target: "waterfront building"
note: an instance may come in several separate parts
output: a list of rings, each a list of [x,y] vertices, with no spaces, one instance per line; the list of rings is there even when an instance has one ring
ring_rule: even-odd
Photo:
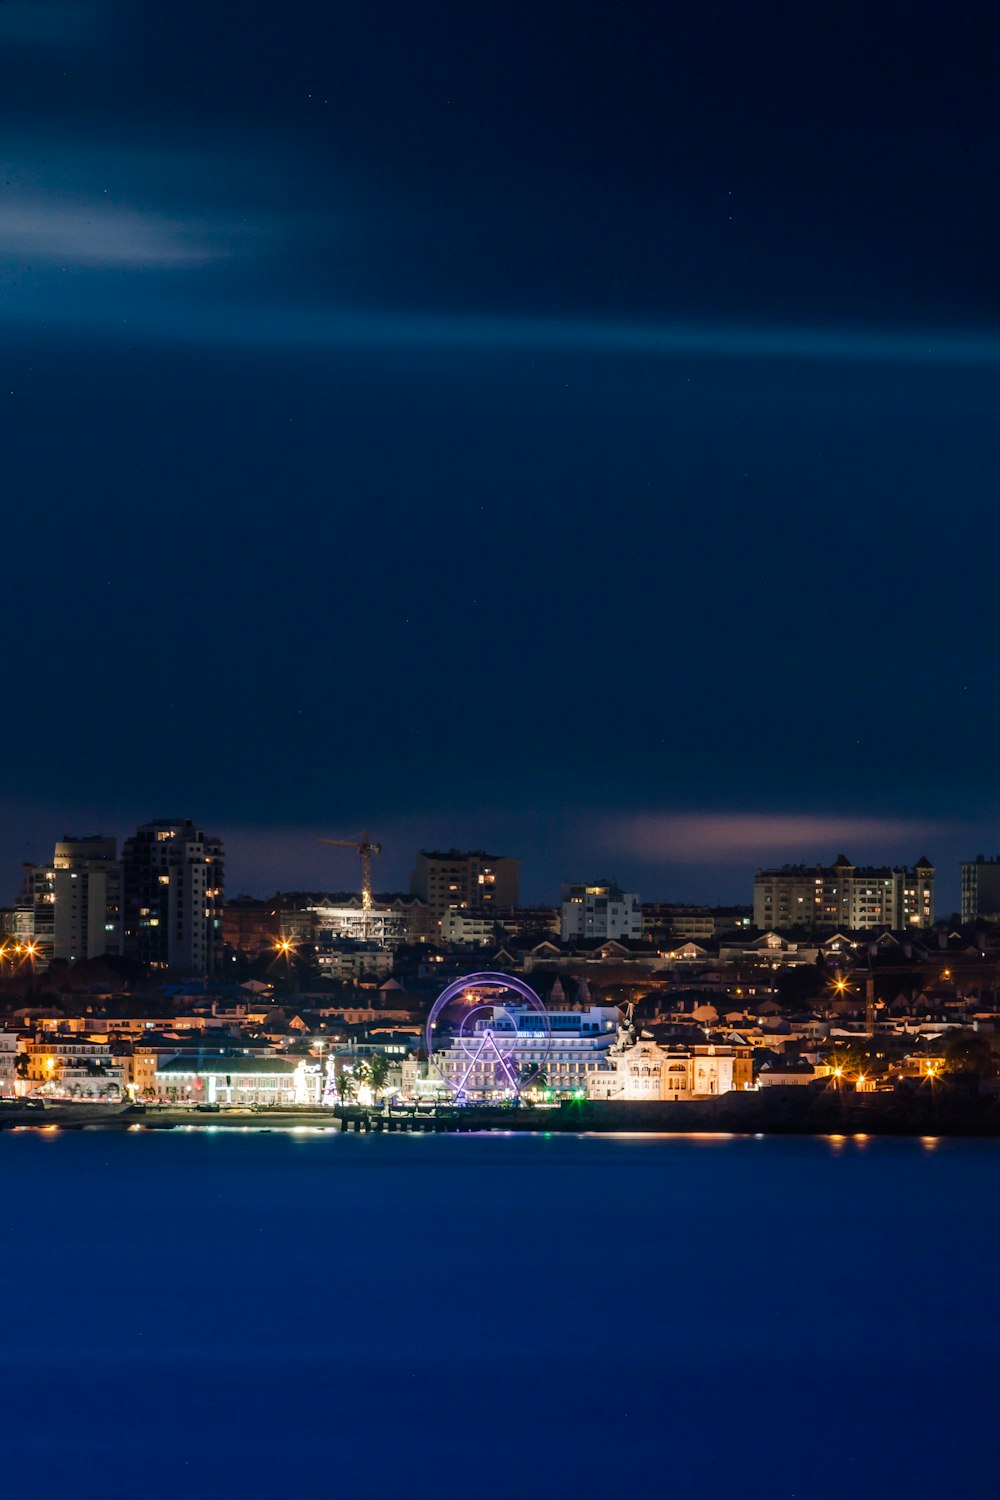
[[[569,884],[563,886],[562,895],[560,933],[562,943],[579,940],[640,940],[643,935],[643,914],[637,894],[623,892],[615,883],[606,881],[590,884]]]
[[[0,1029],[0,1098],[12,1098],[16,1095],[17,1063],[19,1037],[16,1031]]]
[[[593,1100],[612,1099],[635,1101],[661,1100],[664,1096],[664,1054],[655,1041],[635,1038],[629,1046],[623,1046],[620,1039],[608,1054],[606,1067],[592,1071],[587,1079],[588,1097]],[[679,1068],[686,1085],[687,1073],[685,1064],[678,1064]]]
[[[677,1048],[665,1048],[650,1039],[639,1037],[633,1045],[609,1055],[610,1068],[592,1072],[588,1078],[588,1098],[595,1099],[639,1100],[649,1098],[670,1101],[711,1098],[735,1090],[743,1091],[753,1087],[752,1046],[707,1043]]]
[[[184,1105],[210,1104],[227,1105],[286,1106],[319,1103],[320,1071],[314,1064],[311,1068],[305,1059],[273,1056],[259,1057],[218,1055],[211,1057],[177,1057],[158,1068],[156,1085],[158,1097],[168,1103]]]
[[[758,871],[754,884],[754,925],[763,930],[803,927],[813,929],[843,927],[854,931],[880,926],[896,929],[931,927],[934,919],[934,868],[926,858],[921,858],[912,869],[901,867],[856,867],[842,854],[831,867],[792,865]]]
[[[438,922],[450,906],[482,914],[502,908],[517,907],[519,899],[519,862],[515,858],[490,854],[484,851],[463,852],[453,849],[446,851],[419,851],[411,880],[411,893],[425,902]]]
[[[472,1102],[485,1102],[511,1095],[510,1077],[518,1079],[522,1091],[537,1091],[569,1097],[586,1093],[586,1076],[600,1065],[615,1040],[619,1012],[616,1006],[591,1005],[582,1011],[547,1011],[547,1024],[529,1005],[496,1005],[493,1016],[487,1015],[478,1022],[470,1040],[456,1041],[435,1053],[432,1065],[450,1088]],[[504,1065],[498,1064],[495,1052],[486,1047],[480,1056],[476,1042],[492,1030]]]
[[[662,1046],[652,1038],[635,1032],[630,1005],[625,1019],[619,1024],[614,1043],[599,1066],[587,1075],[587,1095],[592,1100],[640,1101],[645,1100],[673,1101],[714,1097],[735,1090],[746,1090],[753,1086],[752,1047],[748,1045],[708,1043],[676,1048]]]
[[[451,1095],[438,1070],[423,1056],[416,1053],[412,1053],[400,1062],[400,1091],[406,1100],[425,1100],[439,1102],[450,1100]]]
[[[151,1100],[157,1098],[157,1075],[161,1052],[154,1047],[135,1044],[120,1054],[118,1060],[122,1068],[126,1091],[133,1100]]]
[[[113,1054],[108,1039],[99,1035],[55,1034],[38,1033],[21,1048],[27,1055],[27,1075],[26,1091],[60,1098],[115,1101],[123,1098],[125,1091],[125,1071]]]
[[[124,844],[122,860],[123,950],[127,956],[155,967],[201,976],[217,973],[222,955],[223,853],[221,839],[204,834],[192,821],[183,819],[160,819],[143,825]]]
[[[980,921],[1000,924],[1000,855],[989,859],[980,854],[973,861],[963,862],[961,866],[961,913],[963,924]]]

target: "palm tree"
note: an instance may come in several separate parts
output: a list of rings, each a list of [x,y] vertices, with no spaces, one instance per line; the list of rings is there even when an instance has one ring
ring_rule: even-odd
[[[389,1063],[383,1054],[375,1053],[367,1062],[367,1080],[372,1090],[373,1096],[376,1102],[379,1094],[385,1087],[389,1072]]]
[[[357,1084],[354,1075],[347,1072],[340,1072],[336,1078],[336,1090],[341,1104],[345,1104],[357,1094]]]

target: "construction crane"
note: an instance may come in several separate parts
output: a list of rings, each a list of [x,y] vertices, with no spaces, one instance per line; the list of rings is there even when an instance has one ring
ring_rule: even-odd
[[[361,870],[362,931],[363,940],[367,942],[370,936],[371,914],[373,905],[372,890],[372,856],[382,853],[382,844],[370,840],[368,832],[364,831],[360,840],[353,840],[318,837],[318,843],[338,847],[354,848],[360,856]]]

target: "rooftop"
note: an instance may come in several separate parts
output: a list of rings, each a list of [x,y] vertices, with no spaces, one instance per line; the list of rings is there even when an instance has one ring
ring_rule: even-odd
[[[297,1060],[281,1057],[260,1058],[241,1056],[217,1056],[209,1058],[174,1059],[158,1069],[158,1075],[215,1075],[293,1075],[299,1065]]]

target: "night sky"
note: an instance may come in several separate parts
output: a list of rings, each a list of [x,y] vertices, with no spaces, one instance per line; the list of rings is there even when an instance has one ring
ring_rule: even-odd
[[[615,875],[646,898],[748,900],[753,867],[786,859],[936,859],[944,910],[957,902],[957,859],[1000,847],[997,565],[1000,362],[995,8],[982,3],[637,4],[296,0],[280,5],[179,0],[3,0],[0,4],[0,282],[5,661],[0,901],[13,899],[21,859],[46,857],[62,832],[118,832],[155,815],[187,815],[227,838],[230,890],[352,883],[353,859],[313,840],[368,829],[386,845],[375,884],[403,886],[418,844],[483,845],[522,857],[525,898],[555,898],[559,880]]]

